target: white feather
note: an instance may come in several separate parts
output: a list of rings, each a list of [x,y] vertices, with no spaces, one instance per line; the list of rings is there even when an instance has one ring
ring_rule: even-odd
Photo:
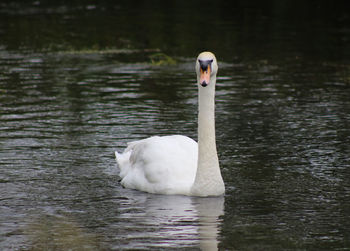
[[[115,153],[118,166],[120,170],[121,183],[124,187],[143,191],[151,193],[166,194],[178,194],[200,196],[215,196],[223,194],[225,189],[221,174],[216,150],[215,135],[215,116],[214,112],[215,104],[214,100],[215,94],[216,73],[218,68],[215,56],[209,52],[203,52],[198,57],[196,63],[197,80],[199,91],[199,117],[198,133],[199,143],[185,136],[180,135],[164,136],[155,136],[141,140],[129,143],[127,147],[122,154]],[[210,67],[211,72],[210,79],[204,86],[200,85],[200,75],[203,71],[200,70],[200,61],[211,62]]]

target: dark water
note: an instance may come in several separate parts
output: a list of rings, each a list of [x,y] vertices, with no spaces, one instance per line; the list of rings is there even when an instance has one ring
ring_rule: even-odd
[[[217,3],[201,1],[201,6],[190,1],[162,2],[90,2],[76,1],[65,3],[34,1],[26,4],[5,1],[0,8],[0,250],[68,250],[169,249],[278,250],[350,250],[350,16],[348,3],[282,1]],[[152,135],[183,134],[196,139],[197,93],[195,84],[194,61],[198,53],[205,49],[215,52],[219,61],[216,114],[218,152],[226,188],[226,196],[219,198],[200,198],[153,195],[121,188],[113,155],[115,150],[122,150],[127,142]],[[157,52],[169,55],[178,63],[172,64],[152,60]]]

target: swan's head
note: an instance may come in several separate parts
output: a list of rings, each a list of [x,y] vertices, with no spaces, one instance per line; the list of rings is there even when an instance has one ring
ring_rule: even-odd
[[[199,54],[199,55],[196,62],[196,69],[198,84],[204,87],[208,86],[211,82],[211,79],[216,77],[218,67],[216,58],[214,54],[210,52],[203,52]]]

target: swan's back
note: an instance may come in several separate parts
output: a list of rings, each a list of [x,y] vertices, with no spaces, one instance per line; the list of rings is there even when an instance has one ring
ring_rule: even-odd
[[[195,141],[185,136],[179,135],[174,135],[170,136],[156,136],[138,141],[131,142],[122,154],[116,153],[116,157],[122,180],[121,182],[123,186],[151,193],[172,194],[183,194],[188,195],[194,182],[197,168],[198,146]]]

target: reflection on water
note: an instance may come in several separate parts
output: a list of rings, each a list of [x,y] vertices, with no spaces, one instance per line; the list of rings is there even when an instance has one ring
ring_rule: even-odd
[[[118,244],[108,248],[115,249],[145,249],[193,247],[199,245],[202,250],[216,250],[218,247],[218,233],[221,222],[219,218],[223,213],[224,201],[224,197],[214,198],[194,198],[182,196],[165,196],[151,195],[130,191],[126,191],[124,198],[119,198],[122,202],[114,212],[114,219],[110,228],[115,228],[117,231],[110,233],[97,234],[89,233],[88,229],[78,225],[76,221],[64,216],[44,215],[38,217],[34,217],[22,230],[29,237],[30,243],[27,248],[30,250],[58,250],[79,249],[90,250],[103,249],[107,248],[101,240],[107,236]],[[123,233],[127,230],[127,234]]]
[[[197,198],[182,196],[147,195],[136,191],[126,191],[125,195],[127,196],[118,210],[118,224],[129,231],[128,235],[117,236],[115,237],[120,243],[115,247],[124,248],[138,249],[147,247],[152,248],[166,248],[195,247],[198,245],[205,250],[213,250],[213,248],[217,248],[219,227],[221,223],[219,216],[223,215],[224,197],[214,198]]]
[[[200,246],[201,250],[213,250],[217,249],[218,245],[218,238],[217,234],[219,230],[218,227],[222,227],[218,223],[218,216],[222,215],[224,211],[224,200],[223,196],[218,198],[194,198],[195,206],[198,213],[198,221],[199,227],[198,231],[200,239]]]
[[[234,5],[219,1],[217,5],[206,5],[214,10],[209,23],[211,37],[205,39],[202,34],[203,18],[192,13],[193,4],[178,1],[172,6],[165,4],[156,9],[149,3],[126,10],[128,0],[104,9],[102,5],[61,6],[55,9],[37,0],[24,6],[12,3],[1,3],[0,43],[0,250],[65,248],[84,245],[87,249],[164,249],[181,248],[185,249],[264,250],[345,250],[349,248],[350,213],[350,175],[349,171],[350,113],[349,85],[350,81],[348,14],[336,5],[300,8],[307,3],[286,6],[286,2],[247,6],[239,1]],[[193,59],[205,47],[216,51],[220,67],[218,78],[216,112],[218,153],[227,190],[224,198],[197,198],[178,196],[159,196],[121,188],[113,153],[124,148],[125,143],[152,135],[183,134],[196,139],[197,94]],[[179,64],[158,66],[151,63],[151,56],[159,48],[172,52]],[[305,14],[297,21],[292,9]],[[332,15],[327,15],[327,8],[333,10]],[[179,15],[163,15],[174,11]]]

